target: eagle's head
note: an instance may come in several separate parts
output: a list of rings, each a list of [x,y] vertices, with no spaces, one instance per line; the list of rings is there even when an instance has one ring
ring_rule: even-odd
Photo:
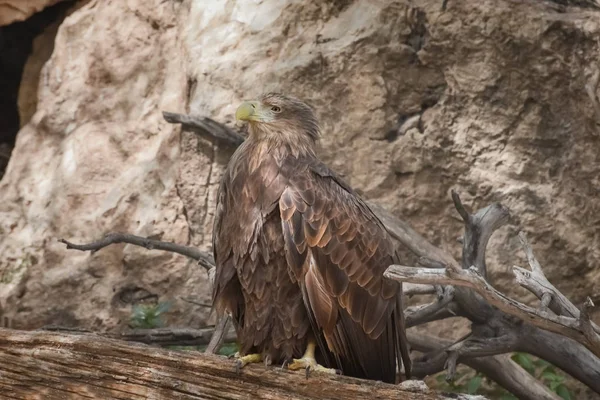
[[[295,139],[299,139],[305,136],[313,141],[317,140],[320,134],[320,131],[317,119],[312,108],[300,100],[290,96],[286,96],[278,93],[268,93],[261,96],[257,100],[247,101],[241,104],[236,111],[236,119],[249,122],[250,133],[259,136],[267,136],[273,138],[278,136],[282,138]]]

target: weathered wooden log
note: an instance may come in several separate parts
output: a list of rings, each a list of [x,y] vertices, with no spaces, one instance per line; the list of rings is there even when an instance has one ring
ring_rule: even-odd
[[[251,399],[303,400],[318,399],[392,399],[437,400],[444,397],[432,392],[414,392],[403,390],[401,386],[313,372],[307,379],[304,372],[293,372],[276,366],[248,365],[238,374],[235,370],[233,361],[224,357],[196,352],[171,351],[136,343],[125,342],[96,335],[0,329],[0,398],[7,399],[128,399],[212,399],[216,400]]]

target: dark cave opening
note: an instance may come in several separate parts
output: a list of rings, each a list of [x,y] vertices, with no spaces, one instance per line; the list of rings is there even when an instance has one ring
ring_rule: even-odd
[[[27,121],[21,121],[19,106],[19,92],[26,63],[33,49],[34,40],[38,35],[42,34],[47,27],[57,20],[64,18],[67,10],[74,2],[66,1],[47,8],[25,20],[0,27],[0,180],[3,176],[6,168],[19,130]]]

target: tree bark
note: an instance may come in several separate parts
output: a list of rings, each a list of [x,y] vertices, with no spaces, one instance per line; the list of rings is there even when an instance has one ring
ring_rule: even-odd
[[[513,361],[508,355],[497,355],[488,357],[468,358],[461,361],[461,362],[482,373],[505,388],[510,388],[510,392],[517,396],[520,400],[560,400],[561,398],[547,387]],[[451,346],[453,342],[449,340],[428,335],[409,331],[408,338],[412,348],[415,350],[425,353],[440,351]],[[427,368],[432,363],[427,363]],[[418,363],[415,367],[419,368]],[[444,368],[442,365],[439,370]]]
[[[436,400],[441,398],[440,394],[404,391],[400,386],[334,375],[313,373],[307,379],[304,372],[293,372],[277,367],[266,367],[262,364],[246,366],[239,375],[235,372],[234,361],[223,357],[195,352],[170,351],[135,343],[130,343],[88,334],[71,334],[42,331],[23,331],[0,329],[0,397],[8,399],[39,398],[47,400],[58,399],[191,399],[231,400],[236,399],[302,400],[321,399],[339,400],[352,399],[395,399]]]

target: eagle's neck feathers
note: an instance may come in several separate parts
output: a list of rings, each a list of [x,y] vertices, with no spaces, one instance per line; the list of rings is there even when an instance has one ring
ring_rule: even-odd
[[[277,158],[282,159],[292,154],[295,158],[310,156],[308,157],[316,157],[315,149],[316,142],[313,136],[309,133],[304,131],[300,128],[292,125],[284,127],[280,126],[272,127],[268,124],[250,124],[248,141],[250,142],[252,149],[252,156],[254,163],[259,164],[261,159],[269,153]]]

